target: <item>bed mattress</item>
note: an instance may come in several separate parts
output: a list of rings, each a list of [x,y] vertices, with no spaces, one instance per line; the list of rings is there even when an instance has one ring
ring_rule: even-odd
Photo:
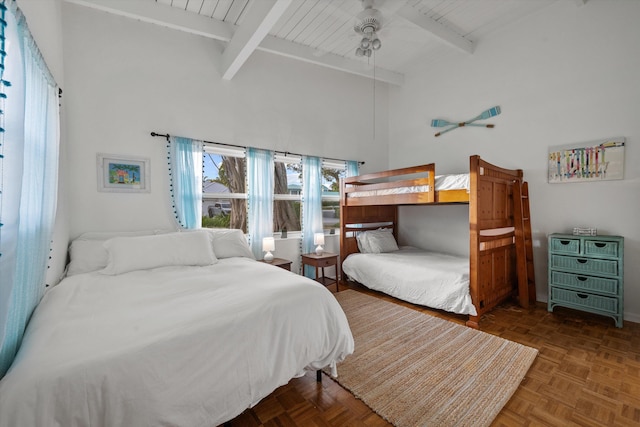
[[[469,174],[463,174],[439,175],[435,177],[435,183],[436,191],[451,190],[459,190],[463,189],[468,191],[470,187],[469,180]],[[348,193],[348,197],[365,197],[402,194],[410,194],[430,191],[428,184],[421,186],[409,186],[369,191],[367,190],[352,192]]]
[[[308,368],[314,370],[334,365],[353,352],[353,340],[345,315],[333,295],[320,284],[282,269],[245,258],[229,258],[207,267],[165,267],[109,276],[97,272],[80,274],[67,278],[47,293],[34,312],[13,365],[0,383],[0,426],[155,426],[164,425],[187,426],[217,425],[233,418]]]
[[[343,263],[343,271],[350,278],[371,289],[383,292],[402,300],[417,304],[460,314],[476,315],[477,311],[472,302],[469,290],[469,258],[426,251],[411,247],[402,247],[400,250],[386,253],[372,254],[357,253],[349,255]]]

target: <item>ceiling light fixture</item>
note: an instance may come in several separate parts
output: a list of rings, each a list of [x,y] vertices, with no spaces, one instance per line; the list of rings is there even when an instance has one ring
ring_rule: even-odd
[[[378,10],[373,8],[373,0],[363,0],[363,4],[364,10],[356,15],[356,21],[354,25],[354,31],[363,36],[355,52],[356,56],[365,56],[370,57],[373,51],[380,49],[381,45],[381,42],[377,35],[377,31],[379,31],[382,26],[382,15]]]

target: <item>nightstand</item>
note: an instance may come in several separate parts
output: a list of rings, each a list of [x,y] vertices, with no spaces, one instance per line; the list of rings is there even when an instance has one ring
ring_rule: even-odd
[[[286,270],[291,271],[291,267],[292,261],[286,259],[280,258],[274,258],[271,262],[267,262],[263,260],[259,260],[259,261],[264,263],[273,265],[282,268]]]
[[[325,286],[331,285],[335,283],[337,293],[339,290],[339,281],[340,273],[338,259],[338,255],[333,253],[325,252],[320,255],[314,253],[302,254],[302,267],[304,272],[304,266],[307,265],[315,267],[315,280]],[[330,267],[335,265],[336,271],[336,277],[334,278],[325,276],[324,269],[326,267]],[[319,276],[318,271],[320,268],[322,272],[322,276]]]

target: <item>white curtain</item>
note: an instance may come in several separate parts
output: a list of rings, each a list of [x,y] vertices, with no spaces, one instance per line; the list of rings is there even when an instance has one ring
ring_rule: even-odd
[[[273,211],[274,207],[273,203],[274,185],[274,154],[270,151],[252,148],[248,148],[247,152],[248,210],[249,241],[252,251],[258,260],[263,258],[262,243],[263,237],[273,237]]]
[[[10,2],[7,10],[2,10],[6,24],[4,46],[6,52],[5,71],[1,79],[12,83],[4,91],[7,97],[2,109],[5,133],[2,143],[0,209],[0,266],[0,377],[4,375],[12,362],[19,347],[30,316],[44,293],[46,268],[48,263],[56,209],[59,144],[59,121],[58,88],[41,55],[30,33],[23,15],[14,2]]]
[[[200,228],[202,223],[202,202],[203,154],[203,142],[181,137],[169,137],[169,159],[170,187],[175,217],[177,222],[182,228],[191,229]]]

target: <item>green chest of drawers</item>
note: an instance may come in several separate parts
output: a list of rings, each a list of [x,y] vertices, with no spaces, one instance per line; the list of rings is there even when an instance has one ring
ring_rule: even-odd
[[[549,238],[549,275],[548,280],[549,286],[548,311],[552,312],[555,306],[562,306],[612,317],[615,321],[616,327],[623,327],[623,307],[624,303],[623,294],[624,285],[623,274],[623,254],[624,238],[620,236],[582,236],[558,234],[551,234]]]

